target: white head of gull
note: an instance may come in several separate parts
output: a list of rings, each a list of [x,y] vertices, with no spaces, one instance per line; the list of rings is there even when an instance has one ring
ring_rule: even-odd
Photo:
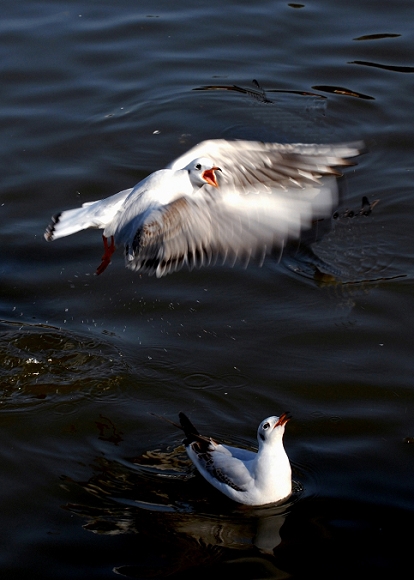
[[[353,165],[349,159],[361,154],[362,142],[331,145],[262,143],[253,141],[230,141],[220,139],[201,142],[164,168],[151,174],[133,187],[101,200],[86,203],[80,208],[64,211],[54,216],[44,235],[48,242],[88,228],[103,228],[104,253],[97,275],[106,269],[117,246],[124,246],[126,266],[131,270],[161,277],[186,265],[189,269],[214,263],[219,259],[232,265],[237,261],[247,265],[252,257],[260,262],[276,249],[282,249],[287,241],[299,238],[301,231],[311,227],[313,221],[329,217],[337,201],[337,177],[342,174],[335,167]]]
[[[215,166],[213,162],[206,158],[197,158],[189,163],[185,168],[189,173],[190,180],[195,192],[203,186],[207,184],[218,187],[217,179],[215,175],[215,171],[222,171],[219,167]]]
[[[185,443],[187,454],[201,475],[213,486],[231,499],[242,504],[256,506],[278,502],[287,498],[292,492],[292,477],[290,463],[283,444],[283,437],[286,423],[291,419],[289,413],[283,413],[280,417],[274,416],[269,417],[261,422],[257,431],[257,436],[259,447],[257,453],[252,451],[221,444],[209,437],[201,436],[184,412],[179,414],[181,426],[186,436]]]

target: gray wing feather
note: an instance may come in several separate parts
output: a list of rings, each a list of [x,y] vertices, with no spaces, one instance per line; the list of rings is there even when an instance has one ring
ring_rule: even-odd
[[[155,274],[159,277],[187,265],[190,269],[213,263],[218,259],[233,265],[237,260],[247,265],[251,258],[262,260],[276,246],[283,247],[287,240],[299,237],[301,230],[310,227],[312,220],[329,215],[337,193],[335,180],[331,178],[325,183],[280,192],[270,189],[259,194],[240,195],[238,191],[228,188],[193,197],[182,197],[168,205],[153,207],[147,212],[145,218],[137,223],[135,219],[128,223],[128,235],[123,234],[126,250],[126,264],[130,269]]]
[[[218,259],[233,265],[237,260],[247,265],[252,257],[261,260],[276,247],[283,247],[288,240],[298,238],[302,230],[310,227],[313,220],[328,217],[337,200],[336,166],[350,165],[348,158],[358,155],[363,147],[362,143],[334,145],[260,143],[248,141],[209,140],[201,143],[173,162],[167,167],[174,170],[187,166],[190,161],[199,156],[208,157],[223,170],[217,173],[219,188],[205,186],[191,196],[183,196],[166,205],[155,204],[135,219],[131,212],[137,214],[136,207],[126,208],[122,217],[123,231],[115,234],[115,243],[126,245],[126,265],[131,269],[161,276],[186,266],[190,269],[213,263]]]
[[[215,480],[225,484],[237,491],[246,491],[253,480],[249,469],[241,459],[234,457],[226,446],[211,444],[211,451],[201,453],[197,451],[197,443],[189,445],[190,452],[190,456],[196,466],[201,472],[205,472]]]
[[[247,141],[207,140],[197,145],[166,167],[173,169],[185,168],[196,157],[208,157],[221,168],[223,173],[223,179],[227,185],[254,191],[256,187],[260,192],[264,186],[283,188],[290,187],[293,183],[301,184],[314,181],[324,175],[341,175],[334,167],[352,165],[349,159],[358,155],[364,150],[364,144],[360,142],[330,145],[308,144],[284,144]]]

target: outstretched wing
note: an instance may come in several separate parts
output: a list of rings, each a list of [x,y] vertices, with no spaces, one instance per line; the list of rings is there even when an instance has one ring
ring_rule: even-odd
[[[289,144],[267,143],[252,141],[228,141],[223,139],[203,141],[171,163],[167,167],[173,169],[185,168],[194,158],[205,157],[210,159],[223,170],[222,181],[226,186],[247,192],[260,192],[267,187],[285,190],[293,186],[302,187],[317,180],[324,175],[341,175],[335,167],[353,165],[349,159],[358,155],[364,150],[364,144],[360,142],[328,145],[310,144]]]
[[[126,264],[130,269],[155,274],[159,277],[187,265],[190,269],[214,263],[219,259],[232,265],[238,260],[247,265],[252,257],[260,261],[276,247],[283,247],[289,239],[298,238],[302,230],[311,226],[312,220],[329,215],[336,199],[337,189],[334,177],[330,177],[321,183],[317,182],[301,187],[295,186],[286,190],[265,189],[259,193],[240,194],[238,190],[226,187],[222,189],[204,188],[201,193],[192,197],[184,196],[167,205],[156,205],[148,211],[142,223],[129,222],[127,237],[123,231],[123,237],[126,242]]]
[[[209,140],[198,145],[172,163],[169,168],[175,170],[187,166],[190,161],[199,156],[207,157],[222,169],[217,174],[219,187],[204,186],[190,196],[182,196],[165,205],[153,201],[153,205],[147,208],[145,214],[130,220],[124,219],[125,225],[122,231],[115,235],[115,243],[124,243],[126,247],[126,265],[133,270],[155,274],[159,277],[187,265],[190,269],[213,263],[218,259],[231,264],[241,260],[246,266],[252,257],[262,260],[276,247],[283,247],[288,240],[298,238],[302,230],[310,227],[312,221],[329,216],[337,200],[337,166],[351,165],[349,159],[361,153],[362,143],[335,145],[294,144],[286,145],[245,141]]]

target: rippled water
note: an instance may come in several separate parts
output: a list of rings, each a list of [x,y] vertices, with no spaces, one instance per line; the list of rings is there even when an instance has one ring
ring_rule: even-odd
[[[3,7],[0,29],[0,147],[2,163],[0,195],[1,275],[0,300],[1,550],[0,569],[4,578],[92,578],[209,577],[215,572],[236,574],[242,578],[276,578],[403,577],[409,564],[413,518],[413,238],[413,9],[412,2],[259,2],[96,2],[20,1]],[[203,139],[217,137],[313,142],[365,139],[368,151],[344,176],[342,203],[312,249],[330,268],[325,276],[317,275],[306,257],[294,247],[279,262],[268,260],[262,268],[214,267],[192,272],[182,271],[159,280],[125,271],[120,251],[102,277],[93,275],[102,253],[100,233],[91,230],[47,245],[42,234],[52,213],[126,189]],[[293,466],[296,493],[284,505],[253,509],[236,506],[196,477],[182,446],[182,434],[159,416],[175,421],[180,410],[187,412],[202,431],[253,449],[257,425],[264,417],[290,410],[292,417],[284,441]],[[369,216],[360,211],[364,195],[374,206]]]

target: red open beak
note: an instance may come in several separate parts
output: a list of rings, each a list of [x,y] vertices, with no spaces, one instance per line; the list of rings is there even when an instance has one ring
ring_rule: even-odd
[[[215,187],[218,187],[218,183],[214,172],[218,170],[218,172],[222,170],[218,167],[214,167],[212,168],[204,171],[202,175],[203,179],[209,184]]]
[[[278,421],[276,422],[275,427],[278,426],[282,426],[286,424],[292,417],[291,417],[290,413],[286,412],[280,416]]]

